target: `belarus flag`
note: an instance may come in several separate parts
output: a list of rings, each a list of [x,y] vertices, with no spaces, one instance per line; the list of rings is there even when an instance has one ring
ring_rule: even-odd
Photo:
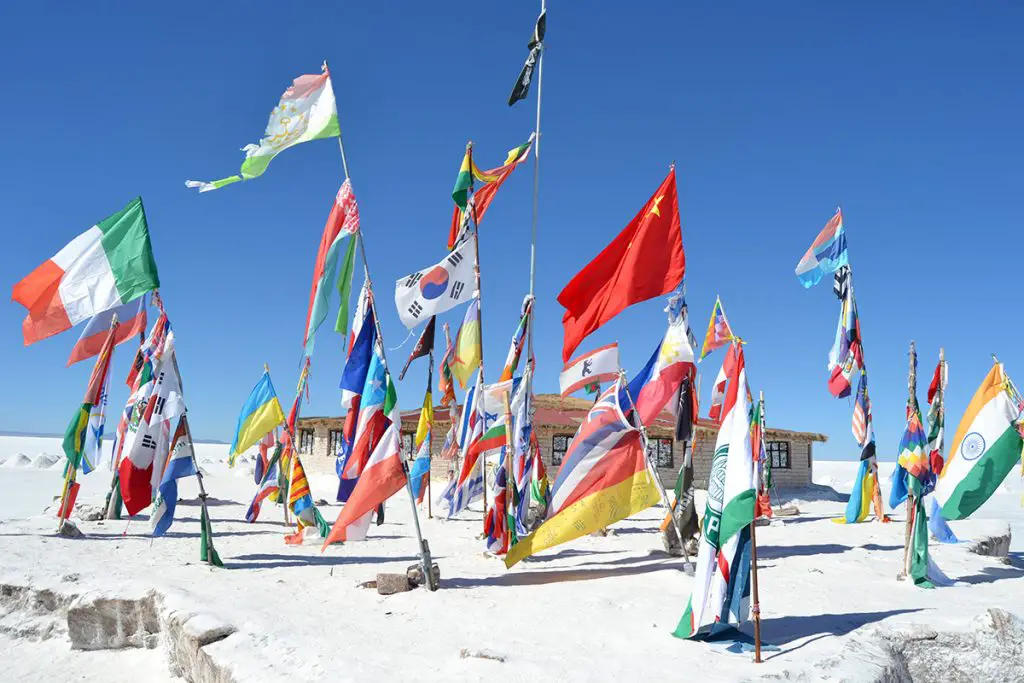
[[[125,208],[88,229],[13,287],[12,298],[29,310],[23,322],[24,342],[28,345],[62,332],[103,312],[134,300],[160,286],[141,197],[130,202]]]

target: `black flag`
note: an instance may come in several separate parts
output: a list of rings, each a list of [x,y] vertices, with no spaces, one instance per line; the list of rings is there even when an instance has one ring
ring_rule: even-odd
[[[405,374],[411,363],[415,359],[429,355],[432,351],[434,347],[435,325],[436,316],[432,316],[428,321],[421,335],[404,366],[399,376],[399,382],[403,379]]]
[[[512,106],[518,101],[526,99],[528,95],[533,73],[543,47],[543,41],[546,29],[546,9],[538,17],[533,35],[528,45],[529,53],[522,69],[509,97],[508,105]]]
[[[694,372],[689,372],[684,377],[680,385],[676,398],[676,416],[675,441],[692,441],[692,429],[696,413],[694,404],[695,400],[693,381]]]

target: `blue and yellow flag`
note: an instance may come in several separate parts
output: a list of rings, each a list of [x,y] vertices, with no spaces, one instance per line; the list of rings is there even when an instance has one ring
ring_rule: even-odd
[[[240,413],[229,456],[229,465],[233,465],[236,456],[259,442],[266,434],[285,421],[285,416],[267,370],[262,376],[252,390]]]

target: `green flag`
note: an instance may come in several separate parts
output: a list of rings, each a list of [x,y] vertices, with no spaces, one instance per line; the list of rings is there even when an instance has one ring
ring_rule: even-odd
[[[202,506],[201,515],[201,549],[200,558],[202,562],[209,562],[214,565],[220,567],[224,567],[223,563],[215,549],[213,548],[212,541],[208,531],[209,527],[209,522],[205,506]]]
[[[340,334],[347,335],[348,329],[349,307],[351,287],[354,275],[354,263],[357,235],[353,235],[349,240],[338,281],[337,286],[339,294],[339,306],[335,329]]]

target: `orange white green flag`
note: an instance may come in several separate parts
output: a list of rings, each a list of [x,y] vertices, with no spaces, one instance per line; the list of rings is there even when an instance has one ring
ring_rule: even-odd
[[[186,186],[204,192],[214,190],[239,181],[252,179],[262,175],[274,157],[283,150],[308,141],[340,136],[340,132],[334,94],[329,73],[325,63],[319,75],[305,74],[298,77],[282,95],[278,104],[271,112],[264,136],[257,144],[249,144],[242,148],[246,155],[240,170],[240,174],[213,181],[186,180]]]

